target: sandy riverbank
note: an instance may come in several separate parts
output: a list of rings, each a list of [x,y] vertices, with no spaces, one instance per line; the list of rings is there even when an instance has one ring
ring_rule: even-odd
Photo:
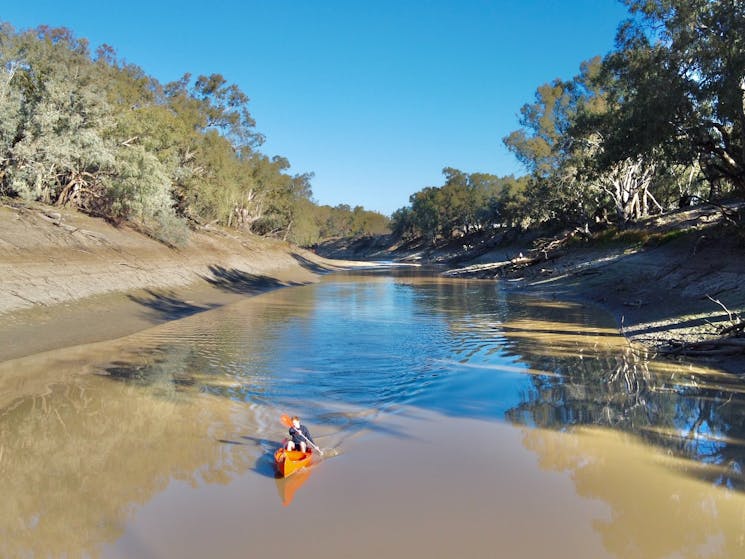
[[[541,253],[524,248],[524,256],[504,259],[504,248],[482,256],[478,260],[446,273],[458,277],[498,278],[513,289],[538,296],[600,305],[615,316],[620,330],[628,339],[667,354],[674,353],[683,345],[710,343],[720,339],[721,330],[745,315],[745,250],[740,239],[723,228],[718,209],[700,208],[651,219],[631,234],[648,240],[644,243],[630,242],[575,244]],[[739,374],[745,373],[745,350],[745,346],[703,349],[694,357],[709,365]],[[515,248],[511,254],[520,255]]]
[[[367,264],[355,261],[327,259],[282,242],[216,229],[194,232],[185,247],[171,248],[126,227],[119,228],[76,212],[37,205],[0,205],[0,349],[0,361],[62,347],[112,339],[275,288],[312,282],[325,272]],[[644,225],[647,233],[663,236],[672,230],[686,232],[660,243],[565,247],[546,254],[546,258],[522,266],[514,257],[530,248],[515,246],[497,248],[466,261],[463,254],[456,255],[463,263],[448,273],[458,277],[496,278],[510,288],[540,296],[601,305],[616,316],[620,330],[631,340],[659,350],[668,350],[672,343],[689,343],[716,338],[717,330],[731,321],[727,311],[745,315],[745,260],[737,238],[724,238],[712,228],[719,227],[717,209],[698,209],[669,215]],[[734,352],[716,352],[703,359],[709,364],[736,373],[745,373],[745,354]]]
[[[116,338],[170,320],[186,316],[275,288],[317,281],[321,273],[365,264],[346,261],[331,261],[283,242],[219,229],[195,231],[183,247],[171,248],[125,226],[119,227],[74,211],[43,206],[6,203],[0,209],[0,361],[53,349]]]
[[[686,351],[707,364],[736,373],[745,373],[745,339],[728,340],[721,346],[720,330],[745,317],[745,241],[737,228],[725,225],[720,208],[701,206],[650,218],[627,230],[601,232],[591,237],[576,235],[568,243],[561,233],[540,238],[537,233],[523,234],[508,230],[501,234],[460,238],[434,246],[414,241],[391,245],[394,239],[386,238],[331,241],[318,249],[328,257],[400,259],[404,261],[435,262],[449,267],[445,274],[453,277],[495,279],[508,288],[539,296],[598,305],[615,315],[619,327],[628,339],[663,353]]]

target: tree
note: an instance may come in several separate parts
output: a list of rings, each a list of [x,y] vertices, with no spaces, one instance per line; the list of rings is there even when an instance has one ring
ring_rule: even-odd
[[[42,27],[18,33],[11,26],[0,22],[0,194],[63,205],[68,204],[114,221],[129,220],[153,236],[172,244],[186,237],[186,225],[218,224],[301,242],[314,242],[322,235],[311,187],[312,173],[290,174],[290,162],[282,156],[269,156],[259,151],[264,137],[258,133],[248,107],[249,97],[237,86],[216,72],[194,77],[187,73],[178,80],[163,85],[136,65],[119,60],[113,47],[103,44],[92,55],[87,41],[65,28]],[[363,233],[387,228],[387,217],[360,208],[347,208],[332,219],[344,224],[328,230]]]
[[[440,190],[436,187],[427,187],[410,196],[412,219],[414,225],[421,235],[429,241],[434,244],[441,226],[440,213],[441,204],[440,201]]]
[[[626,86],[619,77],[608,71],[607,64],[597,57],[581,64],[579,75],[566,82],[557,80],[538,89],[535,103],[523,107],[521,122],[524,127],[505,138],[505,143],[531,171],[532,180],[528,184],[526,215],[534,222],[546,222],[587,227],[590,222],[612,212],[620,222],[625,223],[644,217],[654,209],[662,210],[653,193],[654,179],[662,166],[659,162],[659,149],[635,150],[644,141],[622,127],[614,107],[622,103]]]
[[[6,23],[0,23],[0,194],[9,191],[6,176],[11,160],[11,150],[18,137],[22,120],[21,112],[22,100],[20,90],[16,85],[18,81],[18,72],[23,70],[25,64],[19,51],[18,41],[12,27]]]
[[[73,203],[77,206],[95,210],[101,207],[105,192],[104,178],[110,173],[115,161],[115,149],[104,137],[112,125],[109,108],[95,78],[95,71],[88,57],[87,42],[74,37],[69,30],[40,27],[34,32],[28,32],[13,38],[17,45],[16,60],[6,62],[14,69],[13,78],[5,83],[15,89],[14,100],[19,103],[14,135],[7,150],[9,164],[5,170],[5,189],[31,199],[60,204]]]
[[[530,171],[531,181],[526,185],[529,193],[523,217],[538,223],[553,222],[568,225],[583,225],[590,221],[603,201],[596,176],[590,178],[586,168],[592,157],[588,152],[588,144],[582,138],[588,134],[588,126],[578,131],[577,122],[581,115],[602,113],[607,105],[602,83],[596,79],[601,67],[601,59],[596,57],[580,65],[580,73],[569,81],[556,80],[537,89],[534,103],[524,105],[521,111],[521,128],[503,139],[504,143]]]
[[[611,140],[615,150],[622,144],[630,157],[647,154],[655,150],[672,163],[687,166],[697,163],[712,186],[713,195],[722,184],[730,184],[741,197],[745,192],[745,3],[738,1],[682,0],[624,0],[634,17],[620,27],[615,51],[607,58],[607,66],[623,87],[616,95],[613,110],[618,132]],[[623,141],[631,135],[637,142]]]
[[[433,243],[439,238],[449,239],[460,233],[466,235],[481,230],[485,230],[519,221],[524,201],[522,195],[527,181],[510,176],[501,178],[487,173],[466,173],[454,168],[447,167],[442,171],[446,182],[440,187],[427,187],[410,196],[410,206],[396,210],[391,217],[391,230],[397,238],[413,238],[419,236]]]
[[[555,174],[561,165],[564,144],[571,119],[576,109],[572,101],[571,83],[556,79],[550,83],[540,86],[535,93],[535,101],[520,108],[520,128],[502,139],[506,146],[528,170],[532,174],[538,177],[546,178]]]

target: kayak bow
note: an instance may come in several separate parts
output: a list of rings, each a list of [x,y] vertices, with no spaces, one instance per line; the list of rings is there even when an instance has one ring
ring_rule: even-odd
[[[311,463],[313,453],[310,448],[305,452],[297,450],[288,450],[283,446],[276,450],[274,455],[275,463],[275,467],[278,474],[282,477],[286,477],[307,466]]]

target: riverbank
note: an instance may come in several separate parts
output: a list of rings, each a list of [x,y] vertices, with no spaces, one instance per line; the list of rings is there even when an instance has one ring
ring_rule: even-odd
[[[429,251],[413,246],[391,248],[384,242],[365,242],[327,253],[328,259],[279,241],[215,228],[193,232],[184,247],[171,248],[125,226],[118,227],[71,210],[7,201],[0,208],[0,354],[0,361],[53,349],[116,338],[276,288],[317,281],[321,273],[351,267],[372,265],[359,260],[373,257],[404,261],[449,263],[449,277],[498,279],[508,288],[542,297],[578,301],[601,306],[615,315],[619,327],[629,340],[664,353],[693,353],[699,360],[734,373],[745,373],[745,354],[737,339],[732,346],[702,345],[720,339],[720,332],[745,314],[745,263],[741,239],[724,231],[719,209],[698,208],[651,219],[637,229],[604,238],[556,237],[552,239],[514,238],[498,243],[455,243]]]
[[[460,277],[498,277],[513,289],[543,297],[578,301],[602,306],[615,316],[620,330],[629,340],[670,356],[683,355],[736,374],[745,373],[745,346],[741,337],[730,338],[722,336],[745,316],[745,265],[742,241],[728,231],[722,223],[718,209],[696,209],[649,220],[636,230],[622,233],[607,240],[575,240],[542,250],[533,249],[506,260],[489,261],[488,257],[449,271],[449,275]]]
[[[0,209],[0,361],[49,350],[120,337],[169,320],[180,318],[276,288],[313,282],[324,272],[369,264],[325,259],[281,241],[215,228],[192,232],[188,241],[179,248],[169,247],[125,225],[120,227],[75,211],[5,200]]]
[[[703,206],[669,213],[640,222],[634,229],[610,230],[592,236],[578,231],[562,232],[542,238],[535,236],[517,236],[507,231],[502,237],[463,238],[438,247],[410,245],[391,246],[382,241],[361,240],[355,243],[332,243],[318,251],[327,256],[357,258],[371,257],[446,264],[449,268],[444,274],[451,277],[493,279],[503,282],[506,288],[541,297],[575,301],[601,306],[615,316],[619,328],[630,341],[664,354],[686,356],[737,374],[745,374],[745,339],[739,337],[723,339],[721,333],[745,317],[745,241],[739,237],[735,228],[727,226],[719,208]]]

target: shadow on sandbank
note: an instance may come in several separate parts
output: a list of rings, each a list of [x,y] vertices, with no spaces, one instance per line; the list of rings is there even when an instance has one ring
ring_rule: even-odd
[[[216,305],[198,305],[179,298],[172,292],[158,292],[150,289],[146,289],[147,296],[127,295],[130,300],[148,309],[153,318],[160,320],[174,320],[184,318],[194,314],[215,308]]]
[[[284,282],[272,277],[253,274],[234,268],[229,269],[218,265],[210,265],[209,270],[211,275],[200,276],[211,285],[225,291],[240,294],[254,295],[282,287],[303,285],[299,282]]]
[[[298,263],[301,267],[314,273],[321,274],[325,274],[336,270],[336,268],[332,266],[325,266],[319,263],[313,261],[304,257],[297,253],[292,253],[291,255]]]

